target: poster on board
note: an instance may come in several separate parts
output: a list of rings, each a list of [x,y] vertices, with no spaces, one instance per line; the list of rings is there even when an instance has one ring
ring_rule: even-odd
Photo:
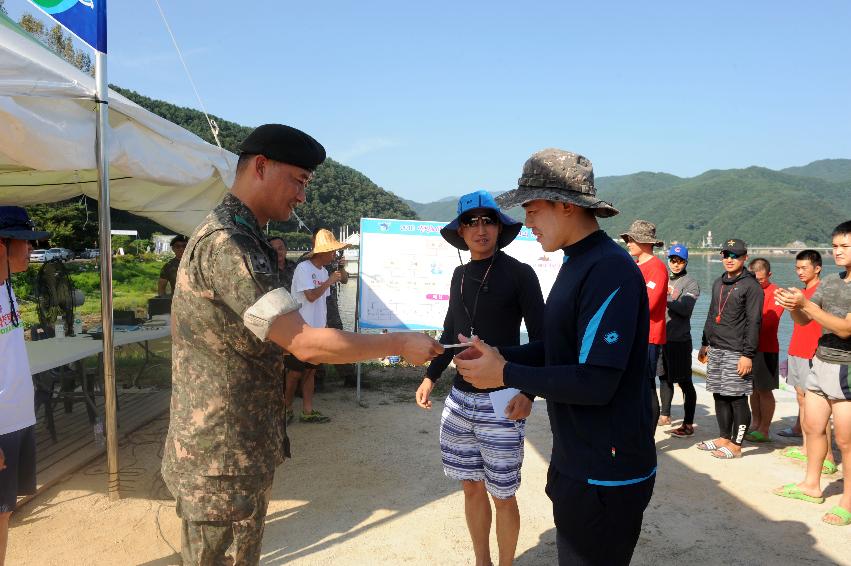
[[[360,224],[358,327],[364,329],[441,330],[448,306],[450,283],[454,269],[462,262],[469,262],[469,252],[459,251],[444,240],[439,231],[447,222],[363,218]],[[533,267],[538,276],[545,300],[563,263],[563,251],[544,252],[530,230],[524,227],[516,239],[502,251]]]

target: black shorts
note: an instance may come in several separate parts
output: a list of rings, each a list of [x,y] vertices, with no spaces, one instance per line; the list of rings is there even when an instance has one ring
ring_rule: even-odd
[[[671,384],[692,383],[692,346],[691,342],[684,342],[668,342],[663,347],[663,355],[662,360],[664,371],[664,375],[660,378]]]
[[[0,446],[5,456],[5,469],[0,472],[0,514],[15,511],[17,496],[30,495],[36,493],[36,454],[35,425],[20,430],[0,435]]]
[[[757,352],[752,362],[753,388],[763,391],[769,391],[779,388],[779,353]]]
[[[285,358],[285,365],[286,369],[294,371],[301,372],[312,369],[318,369],[320,365],[316,365],[306,362],[304,362],[292,355],[287,355]]]

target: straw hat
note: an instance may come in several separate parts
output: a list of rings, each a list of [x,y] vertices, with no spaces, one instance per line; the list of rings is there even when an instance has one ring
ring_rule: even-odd
[[[314,247],[311,253],[313,255],[328,252],[333,252],[350,247],[349,244],[345,244],[338,241],[330,231],[326,229],[320,229],[315,235]]]

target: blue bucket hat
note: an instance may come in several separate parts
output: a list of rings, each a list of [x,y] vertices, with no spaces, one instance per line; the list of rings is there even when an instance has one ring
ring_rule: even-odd
[[[688,262],[688,250],[686,246],[678,244],[673,244],[670,248],[668,252],[667,257],[678,257]]]
[[[458,232],[461,216],[478,209],[488,209],[494,211],[503,227],[496,244],[500,250],[509,245],[518,235],[522,227],[522,223],[513,219],[501,212],[493,196],[485,190],[480,190],[461,196],[458,202],[456,218],[439,231],[445,240],[453,246],[461,250],[468,250],[468,246]]]
[[[34,226],[24,208],[16,206],[0,206],[0,238],[4,238],[22,240],[45,240],[50,236],[49,232],[39,231],[34,230]]]

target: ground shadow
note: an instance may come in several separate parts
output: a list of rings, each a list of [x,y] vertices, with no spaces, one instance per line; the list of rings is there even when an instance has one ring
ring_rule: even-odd
[[[641,535],[633,557],[633,564],[650,565],[683,563],[718,564],[836,564],[816,548],[817,543],[808,525],[800,521],[772,520],[758,510],[751,489],[759,489],[761,496],[768,498],[770,485],[759,484],[759,478],[747,478],[759,487],[743,486],[737,481],[737,492],[707,474],[696,471],[673,457],[672,451],[680,447],[671,440],[658,441],[658,473],[653,497],[646,511]],[[555,564],[557,559],[554,530],[542,533],[537,545],[518,556],[516,564]],[[532,430],[526,440],[543,454],[549,453],[552,441],[548,430]],[[819,515],[828,510],[789,499],[790,506],[802,505],[801,512]],[[838,477],[825,487],[826,497],[841,490],[841,481]],[[707,456],[692,447],[698,439],[684,441],[676,439],[683,447],[693,449],[695,458]],[[713,415],[705,414],[703,430],[717,432],[717,428],[710,427],[715,421]],[[719,461],[719,465],[737,465],[745,460]],[[766,447],[758,447],[757,452],[771,451]],[[719,547],[719,541],[729,541],[728,545]]]

